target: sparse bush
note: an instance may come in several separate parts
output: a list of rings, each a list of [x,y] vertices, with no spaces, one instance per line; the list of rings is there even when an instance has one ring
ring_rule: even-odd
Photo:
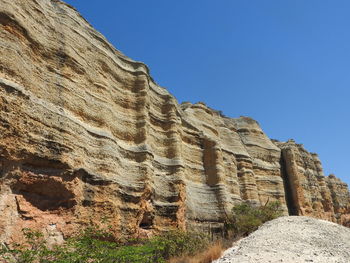
[[[26,263],[37,262],[45,262],[46,259],[50,258],[50,252],[48,249],[42,233],[26,228],[22,229],[24,237],[26,241],[24,244],[13,244],[13,249],[10,249],[3,245],[0,249],[0,260],[7,260],[3,262],[7,262]]]
[[[274,219],[282,215],[281,208],[281,203],[277,201],[273,202],[269,202],[264,206],[257,207],[252,205],[248,203],[243,203],[234,207],[233,210],[232,216],[227,219],[226,226],[227,228],[234,231],[236,237],[245,236],[254,231],[261,225],[266,222]]]

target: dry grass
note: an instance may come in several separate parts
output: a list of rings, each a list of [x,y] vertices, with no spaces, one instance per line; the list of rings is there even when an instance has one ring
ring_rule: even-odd
[[[198,253],[192,256],[185,256],[171,259],[167,262],[172,263],[210,263],[214,260],[218,259],[222,254],[223,250],[225,249],[222,244],[221,242],[216,242],[210,246],[204,251]]]

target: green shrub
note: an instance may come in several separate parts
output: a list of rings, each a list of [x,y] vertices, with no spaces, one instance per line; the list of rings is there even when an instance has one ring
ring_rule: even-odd
[[[14,249],[8,249],[4,247],[0,249],[0,262],[9,262],[32,263],[46,263],[50,262],[63,263],[83,263],[87,262],[92,263],[165,263],[170,257],[182,255],[189,255],[205,248],[209,243],[206,237],[197,233],[188,233],[173,231],[145,240],[131,240],[125,243],[122,243],[115,240],[111,241],[111,237],[108,232],[93,228],[87,228],[82,234],[67,240],[65,244],[49,249],[46,244],[41,233],[25,229],[26,242],[22,245],[18,246]]]
[[[234,231],[236,237],[245,236],[254,231],[261,225],[266,222],[274,219],[282,215],[281,208],[281,203],[277,201],[268,203],[264,206],[257,207],[252,205],[248,203],[243,203],[238,205],[234,207],[232,212],[232,216],[227,219],[226,226],[227,228]]]
[[[45,260],[50,257],[50,252],[48,249],[42,233],[26,228],[25,227],[22,231],[26,241],[24,244],[13,244],[13,249],[9,249],[3,245],[0,249],[0,260],[6,260],[5,262],[27,263],[36,262],[46,262]]]

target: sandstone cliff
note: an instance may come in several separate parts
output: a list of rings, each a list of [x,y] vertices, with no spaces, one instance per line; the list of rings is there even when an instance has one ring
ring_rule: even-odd
[[[71,7],[57,0],[2,0],[0,7],[0,212],[0,240],[10,242],[20,239],[20,230],[25,227],[41,229],[52,239],[59,240],[91,223],[112,225],[116,235],[143,235],[172,227],[182,228],[221,229],[226,213],[237,203],[246,200],[258,205],[275,200],[281,201],[286,214],[309,215],[349,225],[349,192],[347,186],[333,176],[324,177],[319,159],[292,141],[284,143],[269,140],[256,121],[246,117],[228,118],[200,103],[196,104],[185,103],[180,105],[172,95],[153,81],[146,66],[130,59],[119,52],[99,33],[95,30]]]
[[[289,204],[289,213],[295,215],[306,215],[328,220],[350,226],[350,214],[349,193],[348,186],[333,175],[326,177],[324,175],[320,161],[317,154],[307,152],[302,145],[296,143],[292,140],[285,143],[275,142],[282,149],[282,171],[283,177],[287,186],[286,190],[286,199]]]

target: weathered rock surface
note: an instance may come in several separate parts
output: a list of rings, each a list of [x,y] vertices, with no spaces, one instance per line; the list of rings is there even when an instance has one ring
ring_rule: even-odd
[[[60,240],[90,223],[110,224],[117,235],[144,235],[171,227],[185,228],[220,228],[226,215],[236,203],[246,200],[259,205],[274,200],[281,201],[286,214],[310,215],[349,225],[349,193],[346,185],[333,176],[324,177],[319,159],[292,142],[272,142],[263,132],[256,121],[246,117],[228,118],[202,104],[178,103],[172,95],[153,81],[146,66],[128,58],[115,49],[101,34],[96,31],[71,7],[57,0],[2,0],[0,6],[0,212],[0,240],[8,242],[19,240],[22,227],[38,228],[55,240]]]
[[[290,214],[295,215],[306,215],[328,220],[350,226],[350,216],[349,193],[348,186],[333,175],[326,177],[324,175],[320,161],[317,154],[307,152],[302,145],[296,143],[292,140],[285,143],[275,142],[282,150],[283,174],[287,188],[286,195]]]
[[[247,237],[239,241],[231,248],[227,250],[221,258],[213,262],[218,263],[275,263],[279,262],[290,263],[302,263],[306,262],[325,263],[348,263],[350,258],[350,229],[331,222],[300,216],[301,217],[291,216],[289,217],[282,217],[266,223],[256,231]]]

